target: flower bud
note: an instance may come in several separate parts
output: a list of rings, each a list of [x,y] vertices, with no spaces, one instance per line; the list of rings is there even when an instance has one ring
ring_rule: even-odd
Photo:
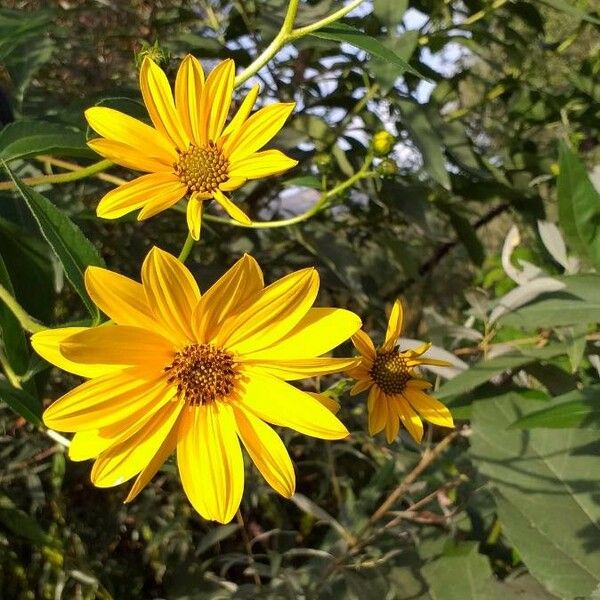
[[[376,169],[379,174],[383,177],[394,177],[398,171],[396,162],[392,159],[386,158],[378,165]]]
[[[376,156],[387,156],[392,149],[395,142],[394,136],[388,132],[384,130],[380,130],[374,134],[372,141],[373,150]]]

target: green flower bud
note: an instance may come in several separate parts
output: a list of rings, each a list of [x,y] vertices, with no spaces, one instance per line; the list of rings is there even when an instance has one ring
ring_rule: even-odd
[[[397,173],[398,170],[396,162],[392,159],[386,158],[378,165],[376,169],[379,174],[383,177],[394,177]]]
[[[314,162],[319,172],[323,174],[330,172],[332,169],[332,158],[330,154],[324,153],[317,153],[314,158]]]

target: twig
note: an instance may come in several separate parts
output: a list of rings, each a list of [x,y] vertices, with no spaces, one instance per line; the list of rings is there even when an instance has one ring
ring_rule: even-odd
[[[257,586],[261,587],[262,583],[258,572],[256,568],[256,562],[253,555],[251,541],[248,535],[243,518],[240,509],[236,513],[236,519],[240,527],[242,536],[248,557],[250,566],[252,567],[252,572],[254,581]]]

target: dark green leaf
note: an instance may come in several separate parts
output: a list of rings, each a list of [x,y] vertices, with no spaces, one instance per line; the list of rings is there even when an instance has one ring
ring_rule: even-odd
[[[35,425],[42,425],[41,415],[43,409],[37,399],[31,396],[22,390],[17,389],[13,387],[5,381],[0,378],[0,400],[4,401],[11,409],[31,423]]]
[[[355,28],[344,23],[336,23],[322,28],[312,33],[311,35],[324,39],[348,43],[373,55],[390,62],[402,68],[404,72],[409,72],[418,77],[426,78],[415,69],[409,65],[407,61],[401,58],[374,38]]]
[[[15,177],[11,170],[4,165],[24,200],[38,223],[42,234],[49,244],[61,263],[69,280],[82,299],[94,320],[99,321],[100,316],[97,308],[87,294],[84,283],[84,271],[89,266],[105,266],[102,260],[95,248],[72,221],[52,204],[48,199],[22,183],[19,179]]]
[[[382,23],[388,27],[393,27],[401,22],[404,15],[408,7],[408,0],[374,0],[373,8],[375,14]]]
[[[41,547],[55,545],[52,539],[40,526],[33,518],[23,511],[15,507],[12,501],[7,496],[0,496],[0,522],[3,526],[14,534],[26,539],[35,545]]]

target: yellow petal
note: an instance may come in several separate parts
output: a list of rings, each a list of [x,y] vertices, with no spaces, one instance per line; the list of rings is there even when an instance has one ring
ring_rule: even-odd
[[[126,503],[132,502],[140,492],[149,482],[164,463],[170,454],[174,451],[177,444],[179,426],[174,426],[169,433],[159,448],[152,457],[149,463],[143,468],[130,490],[128,495],[124,501]]]
[[[173,160],[169,157],[160,159],[160,157],[154,158],[145,152],[135,147],[129,146],[128,144],[103,138],[97,138],[87,142],[88,146],[97,153],[113,162],[131,169],[148,172],[173,172]]]
[[[269,426],[251,413],[235,407],[233,408],[239,436],[252,460],[267,482],[280,494],[288,498],[292,496],[295,490],[295,472],[289,455],[279,435]]]
[[[91,472],[91,479],[96,487],[112,487],[127,481],[142,471],[156,454],[175,425],[183,404],[179,402],[170,402],[159,411],[135,434],[128,439],[104,451],[95,462]]]
[[[87,292],[99,309],[118,325],[129,325],[154,330],[158,327],[146,299],[143,285],[127,277],[100,267],[91,266],[86,269],[85,276],[85,284]]]
[[[198,341],[209,341],[215,336],[220,325],[231,315],[249,298],[263,289],[264,285],[262,272],[256,260],[249,255],[245,254],[215,283],[204,293],[194,312],[193,321],[193,329],[198,337]]]
[[[46,426],[61,431],[75,431],[98,430],[107,425],[127,419],[129,415],[148,408],[157,403],[162,402],[172,394],[162,377],[150,381],[137,378],[128,370],[120,374],[108,375],[85,382],[72,390],[53,403],[43,414],[43,419]]]
[[[64,355],[61,349],[61,345],[64,340],[76,334],[87,330],[89,328],[81,327],[66,327],[68,328],[49,329],[36,333],[31,337],[31,342],[34,349],[38,354],[48,362],[70,373],[88,378],[96,377],[119,371],[123,368],[119,366],[102,364],[82,364],[68,359]]]
[[[204,84],[204,73],[200,62],[193,55],[188,54],[181,63],[177,73],[175,84],[175,105],[180,118],[189,138],[197,145],[201,144],[199,132],[200,100]]]
[[[152,217],[170,208],[180,200],[185,193],[184,189],[182,193],[183,185],[176,189],[174,188],[155,198],[145,204],[138,214],[137,219],[138,221],[142,221]]]
[[[352,341],[354,345],[361,354],[366,357],[373,359],[376,357],[376,353],[374,345],[370,337],[363,331],[359,329],[352,337]]]
[[[342,439],[348,435],[348,431],[340,421],[326,408],[311,396],[288,384],[275,378],[246,367],[239,399],[240,405],[243,409],[272,424],[288,427],[304,434],[323,439]]]
[[[401,332],[403,324],[403,311],[400,299],[397,299],[394,304],[389,318],[385,341],[382,348],[386,353],[393,349]]]
[[[326,408],[334,414],[338,413],[341,407],[340,403],[338,401],[323,393],[308,392],[310,396],[311,396],[315,399]]]
[[[306,314],[315,300],[319,285],[319,279],[317,271],[310,268],[291,273],[265,288],[247,301],[236,314],[224,322],[215,339],[218,346],[224,346],[240,354],[246,354],[269,346],[280,340],[293,329]]]
[[[370,388],[373,383],[372,379],[366,379],[357,382],[350,390],[350,395],[354,396]]]
[[[316,358],[280,360],[276,359],[248,359],[244,357],[243,362],[255,369],[258,369],[265,373],[288,381],[317,376],[321,376],[344,371],[356,364],[356,358],[332,358],[324,357]]]
[[[182,414],[182,422],[180,428],[180,440],[177,447],[177,461],[182,483],[187,496],[194,507],[204,518],[226,523],[232,519],[240,504],[244,486],[244,465],[236,430],[236,424],[231,405],[221,402],[214,402],[203,406],[186,408]]]
[[[96,458],[101,452],[105,450],[113,443],[113,439],[102,436],[98,430],[76,432],[72,439],[68,451],[68,455],[71,460],[78,462]]]
[[[252,222],[249,217],[226,196],[220,189],[213,190],[213,197],[228,214],[233,219],[241,223],[248,225]]]
[[[139,148],[143,148],[145,153],[151,158],[166,164],[172,164],[178,160],[176,150],[170,140],[155,129],[144,123],[119,111],[105,107],[93,107],[85,111],[85,116],[90,126],[104,138]]]
[[[210,140],[215,141],[220,137],[231,105],[235,72],[235,65],[231,59],[226,59],[216,66],[207,78],[203,91],[201,102],[201,113],[204,119],[201,131],[203,144]]]
[[[400,423],[399,413],[396,400],[392,397],[386,395],[385,400],[387,404],[388,417],[386,422],[385,429],[386,440],[388,444],[392,443],[398,436]]]
[[[152,121],[157,130],[173,142],[174,146],[182,150],[187,150],[190,140],[177,113],[171,89],[165,74],[149,57],[145,57],[140,70],[140,86],[145,105]]]
[[[142,280],[148,301],[156,318],[173,334],[173,339],[179,340],[183,343],[194,340],[191,324],[193,311],[200,298],[200,292],[194,278],[186,267],[173,256],[157,247],[153,247],[142,264]]]
[[[187,205],[186,214],[188,228],[193,239],[197,242],[200,238],[200,235],[204,205],[202,200],[196,195],[192,195]]]
[[[175,202],[184,196],[187,188],[182,184],[174,174],[165,172],[144,175],[120,186],[107,193],[101,200],[97,208],[97,215],[102,218],[115,219],[155,201],[167,197]]]
[[[232,162],[229,171],[229,177],[240,177],[248,179],[257,179],[263,177],[280,174],[297,165],[298,161],[288,157],[280,151],[273,149],[255,153],[243,159]]]
[[[237,189],[246,183],[246,178],[239,177],[231,178],[219,184],[219,189],[223,192],[227,192],[232,191]]]
[[[328,352],[346,340],[360,328],[361,322],[359,317],[350,311],[344,309],[316,307],[318,308],[311,308],[295,327],[281,340],[269,347],[247,354],[244,358],[259,359],[283,359],[315,357]]]
[[[389,417],[387,403],[384,396],[380,391],[377,386],[373,386],[368,397],[368,415],[369,433],[372,437],[383,430]]]
[[[260,86],[256,83],[249,91],[237,112],[236,112],[234,116],[223,132],[222,137],[228,136],[238,130],[247,118],[252,110],[259,92]]]
[[[423,424],[421,419],[417,413],[412,408],[407,400],[401,396],[397,396],[397,409],[403,425],[416,442],[419,444],[423,436]]]
[[[406,384],[406,388],[416,388],[422,390],[427,389],[432,387],[432,384],[428,381],[421,379],[415,378],[411,378]]]
[[[453,417],[447,407],[436,399],[426,394],[422,391],[418,389],[413,389],[407,388],[404,392],[404,396],[421,417],[434,424],[450,428],[454,427]]]
[[[77,362],[90,364],[133,365],[142,365],[159,369],[170,364],[174,354],[173,346],[168,340],[155,332],[137,327],[107,324],[102,326],[90,328],[67,338],[61,344],[61,352],[70,360]]]
[[[271,140],[280,130],[295,107],[295,103],[274,103],[259,110],[248,118],[238,131],[232,133],[223,145],[223,150],[231,162],[239,161],[253,154]]]

